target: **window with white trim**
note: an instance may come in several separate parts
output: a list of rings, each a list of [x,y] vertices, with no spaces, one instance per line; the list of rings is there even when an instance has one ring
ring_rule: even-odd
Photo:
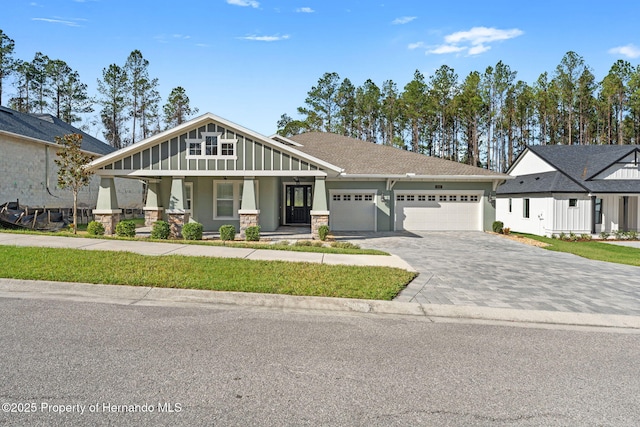
[[[574,207],[574,208],[578,206],[578,200],[575,198],[570,198],[569,201],[569,206],[570,208]]]
[[[512,198],[509,198],[508,201],[508,212],[511,213],[512,213]]]
[[[530,200],[529,198],[525,198],[524,200],[523,198],[523,218],[530,218]]]
[[[214,183],[214,219],[235,219],[239,218],[238,210],[241,208],[242,195],[244,181],[235,180],[216,180]],[[255,186],[256,198],[258,193],[258,182],[255,182]],[[256,204],[259,202],[256,199]]]
[[[237,159],[236,148],[237,139],[222,139],[222,132],[202,132],[199,138],[187,138],[188,150],[186,156],[187,159],[205,159],[210,158],[233,159]]]
[[[185,206],[187,210],[192,211],[193,201],[193,182],[186,182],[184,183],[185,187]]]

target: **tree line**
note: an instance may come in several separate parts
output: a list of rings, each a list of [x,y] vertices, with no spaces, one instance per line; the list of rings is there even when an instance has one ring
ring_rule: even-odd
[[[324,74],[307,94],[304,106],[298,108],[299,120],[283,114],[278,122],[278,133],[285,136],[311,131],[331,132],[376,143],[389,145],[503,172],[507,170],[526,145],[547,144],[640,144],[640,67],[623,60],[616,61],[605,78],[598,82],[591,69],[580,55],[571,51],[566,53],[554,71],[542,73],[532,85],[517,79],[517,72],[501,61],[481,72],[471,71],[461,82],[452,67],[443,65],[427,78],[418,69],[401,91],[392,80],[384,81],[381,88],[370,79],[357,88],[348,78],[342,79],[334,72]]]
[[[83,114],[94,113],[96,104],[100,109],[99,118],[105,140],[114,148],[121,148],[180,124],[198,112],[198,108],[192,108],[185,89],[180,86],[173,88],[162,108],[158,79],[149,76],[149,63],[139,50],[132,51],[123,65],[112,64],[102,70],[102,78],[97,81],[97,97],[89,96],[86,84],[82,82],[78,73],[63,60],[50,58],[41,52],[37,52],[31,62],[14,58],[15,42],[0,29],[0,105],[3,105],[4,83],[13,76],[12,86],[15,92],[8,98],[8,107],[24,113],[40,114],[49,113],[70,124],[80,122]]]

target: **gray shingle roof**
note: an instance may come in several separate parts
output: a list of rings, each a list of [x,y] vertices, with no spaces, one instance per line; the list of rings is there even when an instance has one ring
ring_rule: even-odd
[[[497,190],[497,194],[564,192],[578,193],[587,192],[610,193],[640,193],[640,183],[636,180],[593,180],[594,177],[617,162],[635,151],[640,150],[640,145],[542,145],[540,146],[528,146],[529,150],[557,169],[557,172],[548,172],[519,176],[514,179],[503,184]]]
[[[296,149],[340,167],[344,169],[346,174],[357,175],[405,175],[410,172],[417,175],[444,176],[485,176],[489,179],[493,178],[498,179],[506,175],[456,162],[428,156],[404,150],[390,146],[381,145],[331,133],[315,132],[310,132],[290,137],[288,138],[302,145]]]
[[[1,106],[0,107],[0,130],[37,139],[43,141],[55,143],[55,137],[73,133],[77,133],[83,135],[82,145],[82,149],[89,152],[101,155],[107,154],[116,150],[114,148],[84,132],[61,120],[48,114],[40,115],[34,115],[23,113]]]

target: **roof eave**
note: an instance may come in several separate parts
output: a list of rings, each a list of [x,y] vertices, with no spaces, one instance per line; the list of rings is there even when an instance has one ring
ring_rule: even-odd
[[[402,179],[420,181],[420,180],[437,181],[484,181],[489,182],[499,180],[507,180],[514,179],[515,177],[504,175],[489,176],[483,175],[429,175],[407,174],[354,174],[342,173],[338,176],[341,178],[366,179]]]
[[[59,149],[63,147],[56,143],[31,137],[25,135],[17,134],[12,132],[0,130],[0,134],[4,134],[10,136],[20,139],[26,140],[30,142],[38,143],[53,147]],[[80,151],[87,154],[94,156],[106,156],[103,154],[94,152],[82,149]]]

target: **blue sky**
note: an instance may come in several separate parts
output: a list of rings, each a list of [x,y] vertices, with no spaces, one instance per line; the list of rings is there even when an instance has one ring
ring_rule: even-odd
[[[466,1],[262,0],[127,0],[0,0],[0,28],[16,42],[15,57],[30,61],[38,50],[53,59],[63,59],[78,73],[94,95],[103,68],[113,63],[123,65],[132,50],[138,49],[150,63],[150,75],[159,79],[163,104],[172,87],[184,86],[194,107],[202,113],[211,112],[266,135],[274,134],[280,114],[286,113],[294,117],[310,89],[325,72],[334,72],[360,86],[369,77],[379,86],[390,78],[402,89],[417,68],[427,77],[443,64],[453,67],[461,82],[470,71],[482,71],[501,60],[518,73],[517,78],[532,84],[542,72],[552,73],[566,52],[572,50],[581,55],[600,81],[617,59],[625,59],[635,66],[640,63],[640,32],[637,28],[640,2],[623,0],[607,5],[602,2],[546,1]],[[10,95],[14,89],[8,86],[5,92]]]

